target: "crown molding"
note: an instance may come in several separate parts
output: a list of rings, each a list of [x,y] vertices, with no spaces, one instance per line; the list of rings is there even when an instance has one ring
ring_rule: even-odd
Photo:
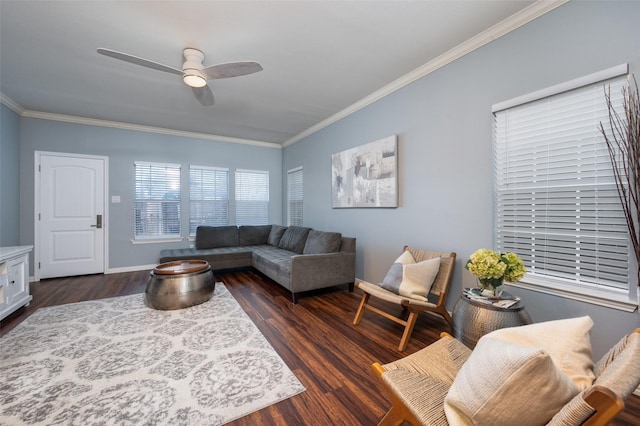
[[[437,70],[471,52],[526,24],[571,0],[538,0],[520,11],[460,44],[436,58],[378,90],[348,107],[298,134],[284,142],[281,146],[286,147],[346,117],[396,91]]]
[[[280,144],[276,143],[208,134],[184,131],[119,122],[96,119],[37,111],[27,110],[7,96],[0,92],[0,102],[21,116],[25,117],[65,122],[88,125],[144,132],[207,140],[230,143],[234,143],[280,149],[283,147]]]
[[[17,103],[7,96],[0,92],[0,103],[3,104],[16,113],[20,115],[24,114],[24,108],[23,108]]]
[[[276,143],[222,136],[163,128],[112,121],[82,117],[28,110],[23,110],[21,116],[25,117],[87,125],[104,127],[168,135],[190,138],[249,145],[281,149],[281,145]]]

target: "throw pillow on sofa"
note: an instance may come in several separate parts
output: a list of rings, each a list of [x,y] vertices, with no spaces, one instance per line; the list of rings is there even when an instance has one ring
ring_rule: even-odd
[[[381,287],[387,290],[400,295],[424,301],[428,301],[428,294],[438,273],[441,260],[440,258],[429,259],[421,262],[416,262],[414,258],[409,251],[404,251],[395,261],[384,278]]]
[[[239,242],[238,237],[238,230],[236,226],[221,226],[217,227],[209,226],[199,226],[196,231],[195,248],[198,249],[205,249],[221,247],[233,247],[238,246]]]
[[[341,240],[341,233],[318,231],[313,229],[309,231],[306,242],[304,247],[303,254],[316,254],[333,253],[339,251]]]
[[[311,229],[307,227],[293,226],[289,226],[285,231],[279,243],[279,247],[286,250],[301,254],[303,253],[304,248],[308,234]]]
[[[283,234],[286,231],[287,227],[279,225],[273,224],[270,231],[267,241],[268,244],[273,246],[278,247]]]

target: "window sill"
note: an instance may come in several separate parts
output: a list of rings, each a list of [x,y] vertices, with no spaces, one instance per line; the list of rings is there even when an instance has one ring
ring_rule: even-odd
[[[152,244],[163,243],[182,242],[183,238],[181,237],[180,238],[176,238],[154,239],[134,239],[130,240],[132,244],[136,245],[143,244]]]
[[[520,281],[516,283],[504,283],[510,286],[566,298],[592,304],[628,312],[635,312],[638,308],[638,301],[630,300],[628,292],[623,291],[615,292],[611,290],[585,289],[579,292],[569,286],[560,284],[550,284],[539,282],[530,279],[526,281]]]

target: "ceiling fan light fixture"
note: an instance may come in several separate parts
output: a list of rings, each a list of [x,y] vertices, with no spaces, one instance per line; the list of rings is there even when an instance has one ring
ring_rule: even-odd
[[[184,83],[191,87],[200,88],[198,87],[203,87],[207,84],[206,79],[201,76],[202,75],[192,74],[184,74],[183,79]]]
[[[223,63],[207,67],[203,67],[204,53],[198,49],[190,48],[183,49],[183,54],[185,61],[181,69],[176,68],[153,61],[125,53],[103,48],[97,48],[98,53],[112,58],[148,68],[181,76],[185,84],[192,88],[192,91],[197,100],[204,106],[210,106],[214,104],[214,99],[211,90],[207,85],[207,81],[210,80],[241,76],[254,73],[262,70],[262,67],[256,62],[248,61]]]

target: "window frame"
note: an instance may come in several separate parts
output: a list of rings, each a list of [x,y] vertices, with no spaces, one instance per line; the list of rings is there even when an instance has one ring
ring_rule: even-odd
[[[539,276],[529,273],[519,282],[508,284],[513,286],[581,301],[631,312],[637,308],[638,295],[634,278],[636,266],[628,244],[627,248],[628,270],[627,288],[619,289],[597,285],[587,285],[579,281],[573,282],[547,276]],[[494,126],[493,133],[494,165],[494,233],[494,243],[500,250],[499,226],[498,220],[501,213],[499,187],[500,165],[497,156],[497,115],[506,110],[554,96],[564,94],[583,87],[599,83],[628,74],[628,68],[627,63],[619,66],[611,68],[516,98],[494,105],[492,109]],[[602,99],[603,105],[605,101],[603,90]],[[627,240],[629,237],[628,232],[626,232]],[[605,144],[603,137],[601,144]]]
[[[303,167],[301,166],[287,171],[287,226],[303,226],[304,216],[304,187],[303,182],[304,177],[303,172]],[[299,202],[300,206],[293,207],[294,202]]]
[[[268,170],[235,169],[235,177],[234,194],[235,198],[235,224],[239,226],[246,225],[268,225],[270,222],[270,193],[270,174]],[[264,186],[254,188],[246,187],[244,180],[253,178],[257,180],[258,176],[265,176]],[[255,208],[253,213],[242,213],[246,210],[242,204],[244,201],[255,203],[255,207],[262,202],[262,208]],[[243,214],[247,217],[260,218],[256,221],[245,221],[241,214]],[[242,199],[251,194],[248,192],[252,192],[259,197],[255,198]],[[260,197],[264,199],[257,199]],[[257,210],[263,210],[262,212]]]
[[[229,209],[230,205],[229,198],[229,168],[211,166],[189,165],[189,238],[195,237],[197,226],[224,226],[229,225]],[[194,218],[194,214],[197,209],[195,203],[202,203],[201,211],[206,211],[205,204],[213,204],[213,213],[209,219],[201,216]],[[203,194],[194,194],[195,187],[194,182],[194,172],[200,172],[200,183],[203,191],[213,191],[213,196],[200,196]],[[212,174],[212,179],[205,182],[202,178],[203,174],[208,172]],[[222,214],[217,214],[221,211],[225,212]],[[198,223],[193,227],[194,222]]]
[[[160,162],[134,161],[134,226],[132,243],[139,244],[158,242],[179,241],[182,239],[182,230],[181,217],[182,219],[181,204],[182,199],[181,176],[182,168],[181,164],[164,163]],[[164,210],[164,203],[168,202],[172,205],[175,205],[176,218],[170,223],[166,223],[164,218],[156,226],[161,225],[163,228],[167,226],[177,226],[177,232],[167,233],[162,232],[156,233],[142,233],[138,234],[138,228],[144,226],[144,222],[138,220],[139,214],[139,210],[138,203],[161,203],[161,210]],[[165,197],[168,192],[173,192],[177,194],[179,198],[169,200],[151,196],[147,198],[139,197],[139,184],[140,182],[138,170],[142,167],[148,167],[151,180],[153,177],[152,168],[163,169],[166,171],[172,171],[178,178],[168,182],[163,183],[159,180],[159,184],[160,189],[147,189],[152,192],[164,189]],[[165,188],[161,188],[164,184]],[[170,188],[177,185],[177,187]]]

